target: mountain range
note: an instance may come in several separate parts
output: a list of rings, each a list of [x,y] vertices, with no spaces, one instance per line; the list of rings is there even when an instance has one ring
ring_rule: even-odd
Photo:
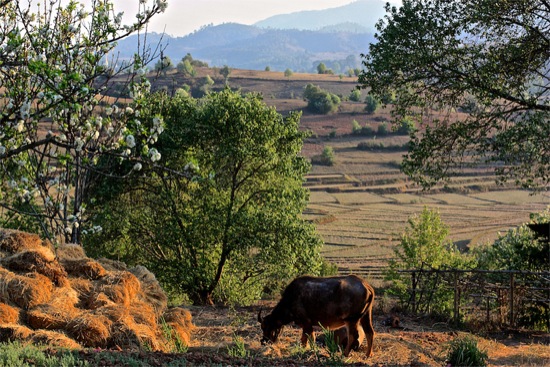
[[[322,62],[335,73],[344,73],[348,70],[360,67],[361,61],[360,54],[368,52],[369,44],[374,42],[375,23],[384,15],[384,0],[359,0],[344,6],[323,10],[298,12],[273,16],[252,25],[232,23],[204,26],[190,34],[180,37],[152,33],[147,35],[147,43],[152,49],[160,44],[164,48],[163,55],[169,57],[175,66],[188,52],[195,59],[203,61],[212,66],[227,66],[235,68],[258,70],[270,69],[274,71],[281,71],[289,69],[295,72],[315,72],[318,64]],[[137,36],[130,36],[120,41],[115,50],[120,60],[131,58],[141,41]]]

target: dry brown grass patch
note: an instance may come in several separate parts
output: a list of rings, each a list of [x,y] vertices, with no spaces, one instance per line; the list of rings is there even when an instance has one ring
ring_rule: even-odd
[[[70,259],[62,260],[61,263],[64,267],[67,273],[72,276],[96,280],[106,276],[107,272],[102,265],[95,261],[90,259],[84,258],[79,259]]]
[[[38,235],[9,229],[0,229],[0,250],[7,253],[12,254],[23,251],[23,250],[47,248],[53,251],[53,247],[49,241],[41,239]]]
[[[11,324],[0,324],[0,342],[4,342],[21,341],[27,340],[34,333],[31,329],[25,326],[13,323]]]
[[[19,317],[20,313],[18,309],[4,303],[0,303],[0,324],[16,323],[19,321]]]
[[[18,272],[36,272],[44,275],[53,281],[56,286],[64,286],[69,284],[66,272],[60,264],[55,260],[55,256],[52,251],[46,248],[41,248],[20,252],[2,259],[2,265],[7,269]]]
[[[47,302],[51,299],[53,288],[51,280],[45,276],[37,273],[33,273],[23,276],[8,272],[0,272],[0,297],[24,309],[28,309]]]
[[[110,330],[112,323],[106,316],[100,315],[95,315],[91,313],[85,312],[69,322],[65,330],[79,343],[86,347],[107,347],[107,342],[110,336]]]
[[[157,316],[158,317],[163,314],[167,307],[167,297],[156,278],[149,270],[142,266],[137,266],[129,270],[131,273],[135,275],[141,284],[141,290],[138,295],[138,298],[153,307]]]
[[[78,349],[82,347],[74,340],[70,338],[66,335],[60,332],[45,330],[37,330],[29,337],[30,341],[34,344],[44,345],[50,347],[57,347],[61,348]]]
[[[130,305],[137,295],[140,290],[141,284],[135,275],[127,271],[119,271],[117,272],[112,272],[100,280],[100,284],[97,288],[98,291],[104,294],[115,303],[120,304]]]
[[[192,322],[192,316],[190,312],[186,309],[179,307],[175,307],[169,309],[165,312],[163,317],[165,322],[175,331],[184,344],[189,345],[190,341],[190,337],[192,332],[195,328]]]
[[[113,260],[105,258],[100,258],[96,260],[109,272],[116,271],[123,271],[127,270],[127,267],[125,263],[115,260]]]
[[[60,261],[65,260],[76,260],[88,258],[87,257],[83,248],[83,247],[77,244],[62,244],[57,247],[56,252],[57,256]]]

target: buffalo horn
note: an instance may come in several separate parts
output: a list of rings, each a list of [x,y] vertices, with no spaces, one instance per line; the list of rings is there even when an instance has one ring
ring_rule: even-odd
[[[263,321],[263,319],[261,315],[262,309],[260,309],[258,315],[258,320],[261,324]]]

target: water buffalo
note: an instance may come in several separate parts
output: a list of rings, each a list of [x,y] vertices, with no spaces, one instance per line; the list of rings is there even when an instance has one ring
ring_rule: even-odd
[[[374,296],[374,290],[367,282],[354,275],[326,277],[305,276],[296,278],[286,287],[280,300],[271,313],[262,318],[260,309],[258,317],[263,332],[262,343],[269,342],[276,342],[283,326],[293,322],[303,329],[301,340],[303,346],[307,345],[308,335],[314,339],[313,327],[319,325],[332,330],[345,326],[347,331],[347,341],[343,355],[348,356],[351,350],[356,350],[359,346],[359,333],[358,328],[360,324],[364,330],[368,344],[367,356],[372,356],[374,333],[372,322],[372,311]]]

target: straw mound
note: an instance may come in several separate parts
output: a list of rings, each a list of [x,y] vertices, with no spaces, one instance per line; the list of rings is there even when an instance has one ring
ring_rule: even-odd
[[[32,234],[0,228],[0,342],[18,340],[24,342],[70,348],[93,347],[140,350],[171,351],[174,347],[174,338],[188,345],[194,327],[190,312],[182,308],[167,309],[167,298],[154,275],[141,265],[130,269],[123,263],[106,259],[94,260],[87,257],[81,247],[73,244],[63,245],[56,250],[49,243]]]

